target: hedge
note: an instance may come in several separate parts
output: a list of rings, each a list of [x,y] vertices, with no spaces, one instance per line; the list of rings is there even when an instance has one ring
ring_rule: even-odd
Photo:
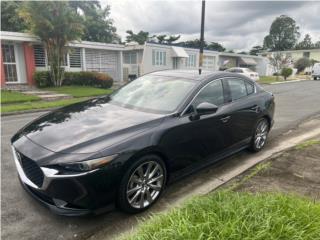
[[[113,80],[108,74],[95,72],[82,71],[80,72],[65,72],[64,77],[64,79],[62,85],[69,85],[90,86],[102,88],[110,88],[113,84]],[[41,88],[53,86],[53,84],[51,80],[49,71],[38,71],[34,73],[34,79],[37,86],[37,87]]]

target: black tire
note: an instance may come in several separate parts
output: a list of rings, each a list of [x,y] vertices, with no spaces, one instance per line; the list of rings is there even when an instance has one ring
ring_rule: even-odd
[[[258,152],[262,150],[265,145],[265,144],[267,140],[268,134],[270,129],[270,125],[268,120],[265,118],[261,118],[257,123],[255,127],[254,131],[250,145],[249,150],[253,152]],[[257,138],[258,138],[257,134],[259,134],[259,130],[262,124],[264,124],[266,127],[266,132],[265,139],[263,140],[263,144],[261,141],[261,144],[257,144]],[[261,132],[261,136],[262,138],[262,134]]]
[[[118,194],[118,205],[120,209],[126,212],[131,213],[138,213],[144,211],[153,205],[158,199],[162,193],[165,187],[167,174],[165,164],[163,160],[159,156],[151,154],[152,155],[146,155],[141,157],[134,162],[127,170],[121,181]],[[161,189],[157,191],[149,187],[145,176],[144,182],[133,183],[138,180],[141,180],[138,173],[141,168],[147,170],[148,166],[152,164],[150,163],[155,163],[155,166],[162,170],[158,172],[156,177],[150,176],[154,179],[157,177],[160,177],[160,173],[164,174],[163,175]],[[141,205],[134,207],[134,203],[130,203],[128,199],[130,195],[126,193],[130,191],[140,187],[143,183],[144,185],[139,189],[144,189],[139,192],[140,196],[139,199],[143,198],[144,205],[148,203],[148,205],[141,207]],[[128,186],[133,184],[138,184],[130,190]],[[149,204],[148,197],[155,197]],[[153,195],[149,192],[154,191],[153,193],[158,193]],[[132,194],[136,195],[139,190]],[[152,185],[158,188],[160,186]],[[150,170],[149,177],[152,171]],[[143,171],[143,175],[146,176],[144,172]],[[136,180],[130,180],[134,178]],[[148,192],[149,194],[145,193]]]
[[[314,80],[317,80],[317,77],[314,77]]]

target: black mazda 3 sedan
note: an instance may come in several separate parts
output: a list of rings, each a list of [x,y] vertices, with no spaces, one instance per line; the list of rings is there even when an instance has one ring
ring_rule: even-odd
[[[246,148],[256,152],[263,148],[272,125],[275,105],[273,95],[265,91],[257,84],[244,76],[226,72],[203,72],[200,76],[196,71],[168,70],[145,75],[131,82],[110,95],[71,105],[42,116],[21,129],[12,139],[12,147],[16,165],[22,185],[29,193],[56,213],[64,215],[81,215],[106,211],[116,205],[125,211],[135,213],[147,209],[157,200],[168,183]]]

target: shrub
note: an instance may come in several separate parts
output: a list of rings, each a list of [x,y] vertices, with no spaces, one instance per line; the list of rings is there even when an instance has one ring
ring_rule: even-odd
[[[284,78],[285,81],[287,78],[288,77],[291,75],[292,75],[293,71],[292,68],[284,68],[281,70],[281,74]]]
[[[37,71],[33,74],[33,78],[37,87],[41,88],[46,87],[52,86],[53,85],[50,78],[50,74],[49,71]]]
[[[311,66],[311,61],[307,58],[301,58],[297,60],[294,65],[295,67],[296,68],[297,68],[298,73],[304,71],[305,68]]]
[[[104,73],[94,72],[88,72],[85,71],[81,72],[66,72],[65,75],[63,85],[72,85],[91,86],[103,88],[109,88],[111,87],[113,83],[113,79],[108,75]]]
[[[81,72],[65,72],[64,77],[64,79],[62,85],[71,85],[86,86],[90,86],[102,88],[110,88],[113,84],[113,80],[109,75],[104,73],[94,72],[83,71]],[[34,78],[38,87],[45,87],[52,86],[52,84],[50,80],[50,76],[48,71],[42,71],[40,72],[36,72],[34,76]]]

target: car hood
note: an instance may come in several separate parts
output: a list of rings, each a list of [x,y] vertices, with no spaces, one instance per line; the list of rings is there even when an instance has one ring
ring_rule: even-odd
[[[164,117],[164,115],[143,112],[125,108],[108,103],[108,98],[98,98],[66,107],[50,113],[32,122],[24,128],[13,137],[13,142],[21,136],[25,136],[34,143],[54,152],[67,153],[93,153],[109,147],[115,144],[126,140],[149,129],[159,125]]]

